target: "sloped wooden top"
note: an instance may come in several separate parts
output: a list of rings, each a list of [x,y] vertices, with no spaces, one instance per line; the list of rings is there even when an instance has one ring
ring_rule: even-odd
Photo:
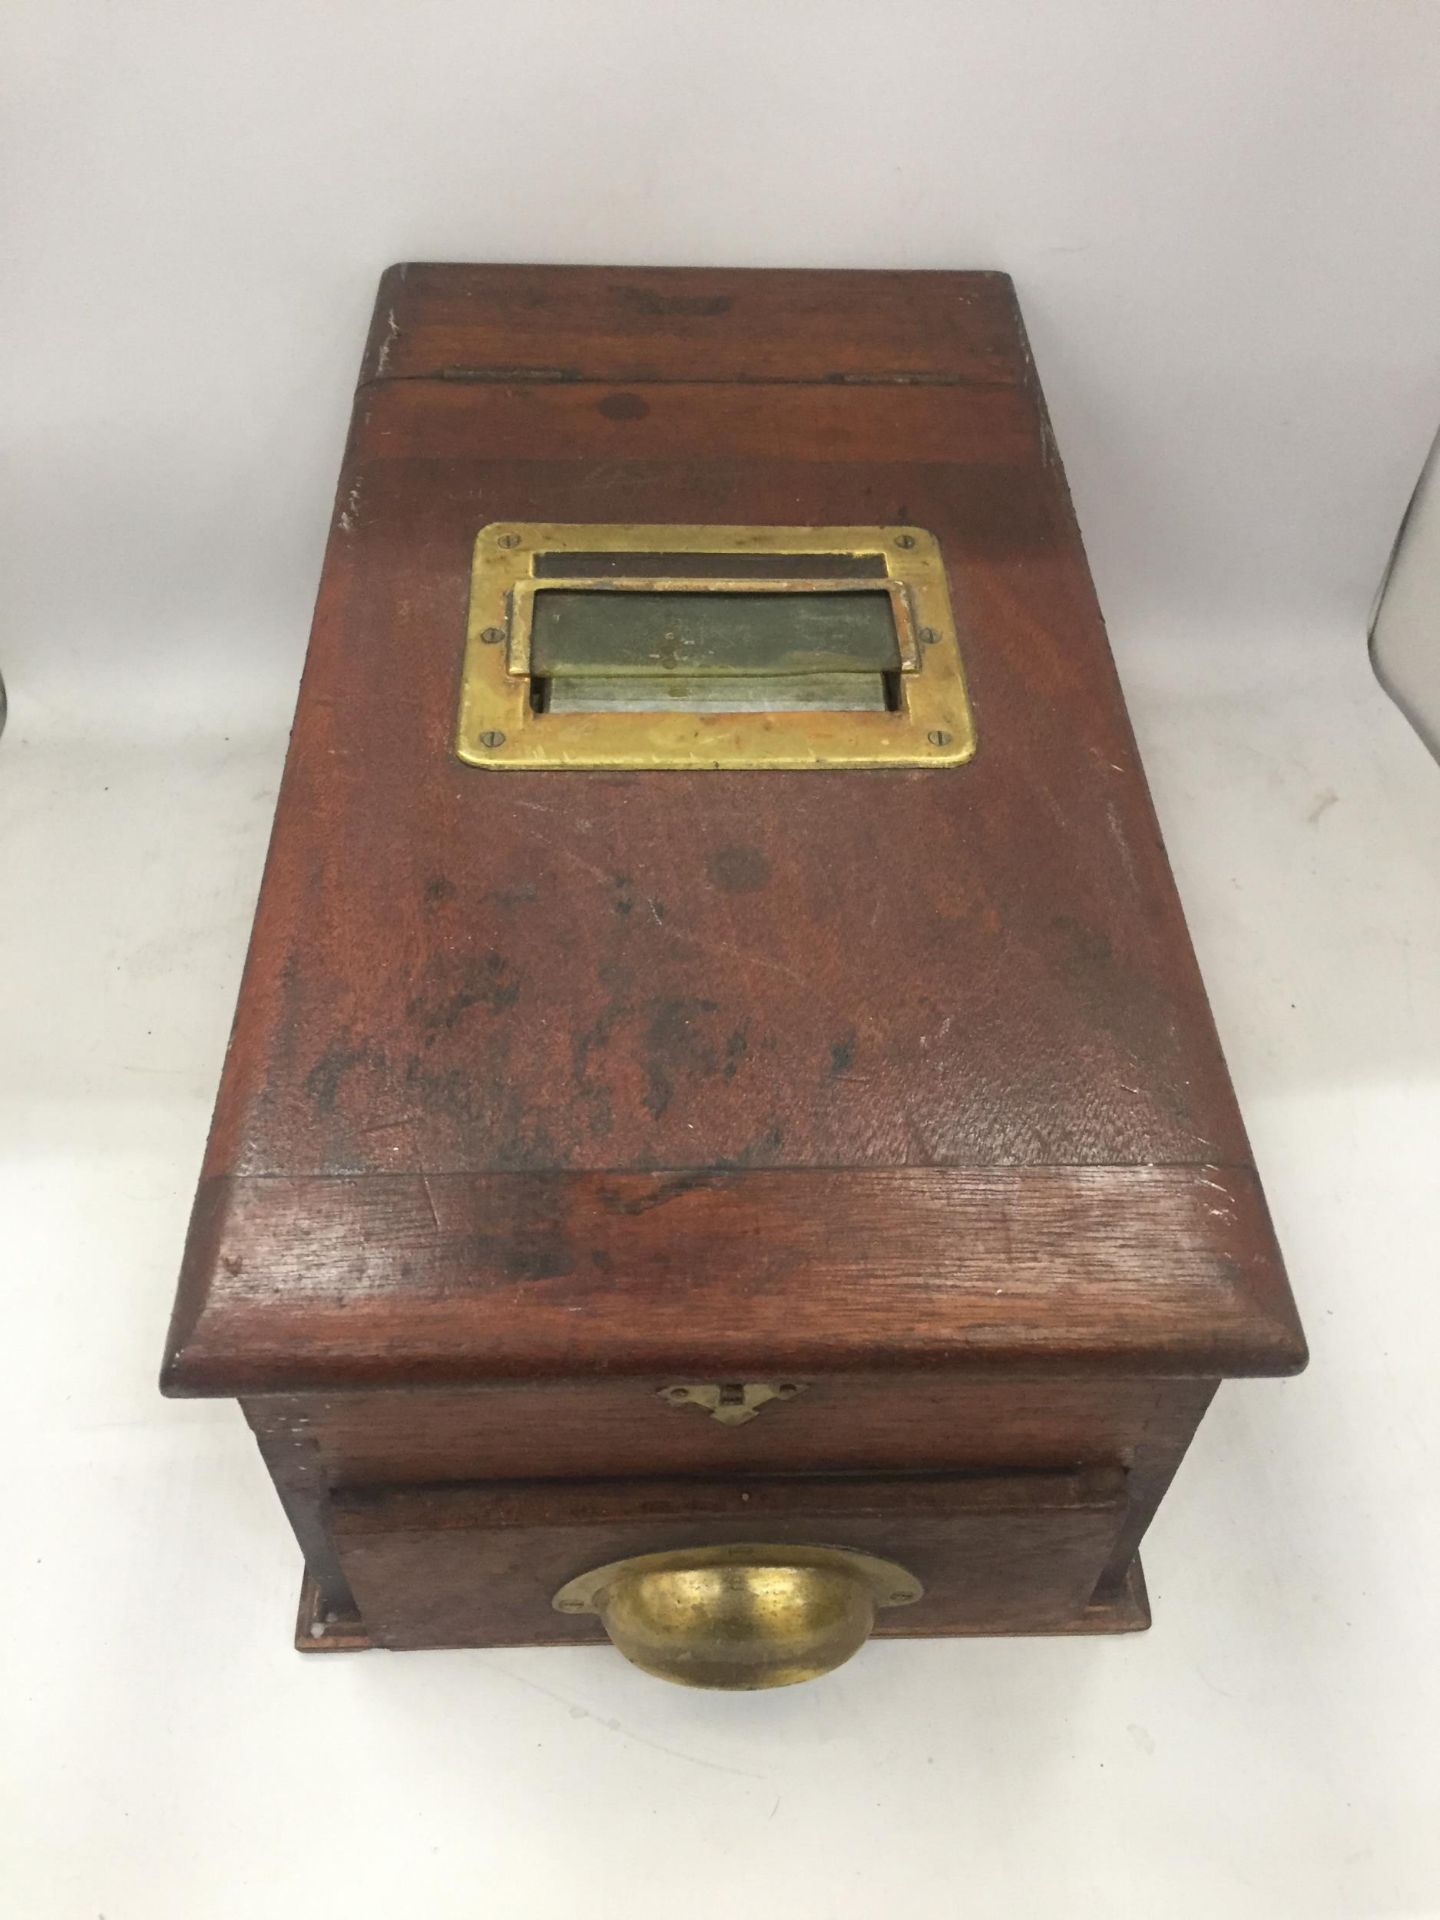
[[[1122,1289],[1129,1365],[1163,1366],[1193,1277],[1197,1327],[1232,1295],[1232,1325],[1220,1345],[1179,1342],[1233,1370],[1286,1370],[1304,1352],[1134,745],[1009,281],[996,274],[841,274],[479,267],[393,269],[381,283],[303,687],[205,1174],[171,1384],[223,1391],[225,1339],[254,1347],[255,1314],[279,1326],[328,1280],[306,1277],[294,1237],[308,1218],[365,1222],[346,1323],[384,1327],[392,1364],[423,1368],[425,1263],[438,1262],[454,1301],[471,1283],[491,1304],[449,1337],[463,1377],[504,1365],[623,1367],[625,1315],[590,1356],[518,1325],[534,1303],[524,1209],[564,1220],[565,1260],[586,1264],[603,1254],[624,1294],[635,1341],[671,1257],[609,1222],[587,1248],[575,1177],[679,1175],[775,1205],[746,1176],[812,1175],[781,1210],[841,1209],[849,1261],[838,1290],[874,1269],[864,1338],[916,1338],[926,1363],[1051,1363],[1104,1350],[1102,1264],[1062,1260],[1051,1199],[1080,1181],[1090,1246],[1105,1219],[1107,1168],[1122,1241],[1126,1208],[1180,1207],[1189,1264],[1164,1260],[1163,1208],[1140,1233],[1153,1264],[1130,1263]],[[922,525],[938,537],[949,565],[980,750],[967,767],[934,772],[503,774],[462,766],[451,750],[472,541],[490,520]],[[925,1308],[884,1274],[897,1188],[847,1187],[842,1175],[924,1177],[937,1236]],[[974,1303],[1003,1242],[1028,1271],[1048,1257],[1068,1278],[1046,1305],[1043,1336],[1012,1317],[1003,1279],[977,1332]],[[385,1236],[376,1197],[442,1191],[466,1223],[459,1247]],[[831,1275],[836,1249],[806,1263],[799,1338],[814,1358],[850,1337]],[[702,1288],[676,1357],[722,1348],[744,1284]],[[1235,1203],[1205,1265],[1207,1182]],[[600,1325],[593,1286],[576,1335]]]

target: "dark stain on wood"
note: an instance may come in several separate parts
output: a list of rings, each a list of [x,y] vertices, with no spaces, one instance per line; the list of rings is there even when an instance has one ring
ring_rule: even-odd
[[[384,1055],[368,1041],[355,1042],[345,1041],[330,1044],[319,1055],[305,1077],[304,1091],[318,1113],[333,1114],[345,1077],[358,1068],[380,1069],[385,1065]]]
[[[714,318],[729,314],[733,303],[731,296],[724,294],[691,294],[661,291],[652,285],[620,283],[611,289],[617,302],[651,318]]]
[[[648,402],[635,393],[621,392],[605,396],[596,403],[596,410],[607,419],[615,421],[630,421],[644,419],[650,411]]]
[[[509,959],[494,949],[465,960],[456,968],[443,961],[431,968],[432,978],[426,989],[412,998],[406,1006],[406,1019],[424,1035],[426,1045],[433,1044],[441,1032],[451,1032],[473,1009],[480,1008],[495,1016],[507,1013],[519,1001],[522,983]]]
[[[727,1083],[733,1080],[743,1065],[749,1050],[749,1034],[748,1023],[743,1023],[730,1032],[725,1041],[722,1070],[722,1077]]]
[[[677,1081],[702,1082],[714,1078],[720,1070],[720,1056],[710,1030],[709,1019],[720,1010],[716,1001],[693,997],[666,997],[649,1001],[645,1033],[646,1090],[643,1098],[646,1109],[657,1121],[666,1112],[675,1096]]]
[[[725,893],[749,893],[766,886],[771,878],[771,863],[766,854],[756,847],[745,845],[732,845],[718,848],[707,858],[707,871],[715,886]]]
[[[852,1028],[831,1045],[829,1056],[829,1071],[832,1076],[841,1076],[848,1072],[854,1063],[857,1045],[857,1035]]]

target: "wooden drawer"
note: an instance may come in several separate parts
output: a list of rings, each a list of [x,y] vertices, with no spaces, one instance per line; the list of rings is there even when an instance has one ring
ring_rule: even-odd
[[[598,1642],[605,1636],[594,1617],[568,1618],[552,1610],[552,1597],[566,1583],[598,1565],[682,1547],[750,1542],[846,1547],[896,1561],[920,1581],[925,1593],[915,1604],[879,1614],[876,1632],[899,1635],[1038,1633],[1144,1626],[1149,1619],[1135,1579],[1090,1605],[1129,1511],[1125,1473],[1098,1469],[1070,1474],[809,1479],[771,1478],[742,1482],[663,1480],[569,1483],[501,1483],[368,1489],[336,1495],[332,1512],[333,1539],[369,1642],[393,1649]]]

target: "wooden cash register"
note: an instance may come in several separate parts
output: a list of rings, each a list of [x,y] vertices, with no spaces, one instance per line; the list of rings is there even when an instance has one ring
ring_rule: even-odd
[[[165,1391],[241,1401],[306,1563],[297,1644],[310,1650],[614,1643],[644,1669],[692,1684],[756,1688],[819,1675],[875,1636],[1104,1633],[1148,1624],[1137,1547],[1220,1379],[1295,1372],[1306,1351],[1140,767],[1011,282],[999,274],[415,266],[383,276],[360,378],[299,707],[164,1365]]]

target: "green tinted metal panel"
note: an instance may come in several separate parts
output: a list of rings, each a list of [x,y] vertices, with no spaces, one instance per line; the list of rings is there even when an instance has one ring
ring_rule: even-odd
[[[766,592],[578,590],[551,588],[535,595],[529,666],[533,676],[554,679],[588,676],[774,676],[858,674],[873,676],[901,667],[891,596],[884,590]]]

